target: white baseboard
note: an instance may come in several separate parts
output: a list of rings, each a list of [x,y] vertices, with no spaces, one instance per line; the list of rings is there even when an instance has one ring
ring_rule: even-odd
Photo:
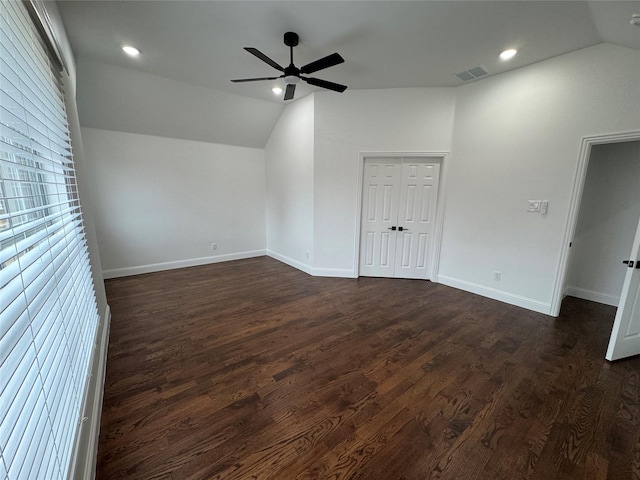
[[[129,267],[105,270],[103,272],[103,277],[107,279],[168,270],[202,265],[263,256],[266,254],[266,250],[255,250],[253,251],[240,252],[236,253],[220,255],[181,260]]]
[[[620,297],[613,295],[580,288],[577,287],[567,286],[565,291],[565,295],[573,296],[574,297],[616,307],[618,307],[620,301]]]
[[[314,276],[328,277],[347,278],[357,278],[357,276],[352,269],[318,268],[313,268]]]
[[[309,265],[296,260],[278,253],[268,249],[266,255],[304,272],[312,276],[345,278],[357,278],[352,269],[341,269],[319,268],[315,268]]]
[[[470,282],[439,275],[437,281],[439,283],[473,293],[506,303],[548,315],[551,315],[551,305],[540,301],[494,289]]]
[[[91,360],[89,377],[84,400],[82,418],[77,433],[69,479],[80,480],[91,480],[95,478],[101,415],[102,410],[104,387],[111,316],[109,304],[107,305],[102,319],[98,327]]]
[[[288,265],[293,267],[306,273],[313,276],[313,271],[312,267],[308,265],[296,260],[278,253],[271,250],[267,250],[266,255]]]

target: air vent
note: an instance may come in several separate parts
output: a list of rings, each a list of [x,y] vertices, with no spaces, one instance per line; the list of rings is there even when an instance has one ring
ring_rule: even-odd
[[[464,82],[466,82],[474,79],[488,74],[488,72],[484,66],[478,66],[468,70],[454,74],[457,78]]]

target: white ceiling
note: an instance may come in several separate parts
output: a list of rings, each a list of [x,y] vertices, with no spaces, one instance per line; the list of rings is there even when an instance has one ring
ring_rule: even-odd
[[[630,25],[631,15],[640,12],[640,1],[605,2],[559,1],[199,1],[86,1],[59,1],[58,6],[77,58],[103,62],[229,93],[275,102],[283,102],[269,91],[274,82],[235,84],[229,81],[234,78],[276,76],[280,73],[242,49],[248,46],[257,48],[283,66],[288,65],[288,49],[281,40],[285,31],[296,31],[300,36],[300,45],[294,49],[294,60],[298,67],[336,51],[345,58],[345,63],[316,73],[316,77],[348,85],[352,89],[434,86],[455,86],[462,83],[451,74],[482,65],[493,75],[603,42],[640,49],[640,27]],[[126,57],[120,50],[121,44],[132,44],[143,52],[137,60]],[[497,55],[507,47],[516,47],[520,52],[511,62],[501,62]],[[296,98],[319,89],[305,84],[298,87]]]

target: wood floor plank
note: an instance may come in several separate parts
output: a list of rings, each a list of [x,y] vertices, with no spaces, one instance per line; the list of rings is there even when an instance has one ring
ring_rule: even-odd
[[[311,277],[271,258],[257,258],[109,280],[106,285],[112,321],[97,467],[97,479],[227,480],[238,479],[318,480],[545,479],[640,480],[640,357],[609,364],[603,357],[616,309],[568,297],[556,319],[430,282],[373,278],[348,279]]]

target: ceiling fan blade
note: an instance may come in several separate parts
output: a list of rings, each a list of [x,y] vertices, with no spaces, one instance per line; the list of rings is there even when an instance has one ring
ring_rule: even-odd
[[[341,93],[345,91],[348,87],[347,86],[335,83],[320,79],[310,77],[306,78],[301,78],[305,81],[311,85],[312,85],[339,92]]]
[[[245,50],[252,54],[263,61],[271,66],[276,69],[284,72],[284,68],[277,63],[275,61],[268,57],[257,49],[252,47],[245,47]]]
[[[258,81],[271,80],[275,80],[282,77],[262,77],[258,78],[252,78],[240,79],[236,79],[230,80],[235,83],[248,82]]]
[[[290,100],[294,98],[295,88],[296,90],[296,85],[294,84],[288,84],[285,91],[284,100]]]
[[[300,68],[300,72],[304,74],[309,74],[344,62],[344,60],[337,52],[310,63]]]

